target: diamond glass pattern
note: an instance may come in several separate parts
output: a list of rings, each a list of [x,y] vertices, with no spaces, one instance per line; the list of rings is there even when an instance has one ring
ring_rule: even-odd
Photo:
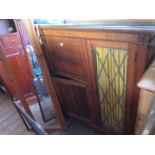
[[[119,133],[123,133],[124,127],[124,119],[125,101],[126,89],[127,69],[127,64],[128,54],[126,50],[122,49],[118,49],[99,47],[94,47],[94,51],[96,60],[97,80],[99,96],[101,111],[102,123],[103,127],[109,128],[114,130]]]

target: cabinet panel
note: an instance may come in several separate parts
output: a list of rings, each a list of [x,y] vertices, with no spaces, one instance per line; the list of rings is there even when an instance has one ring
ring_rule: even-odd
[[[48,37],[49,36],[45,37],[45,43],[47,47],[48,51],[45,52],[48,52],[48,57],[47,59],[51,70],[53,67],[55,75],[61,75],[65,74],[65,76],[71,77],[83,80],[87,80],[88,76],[87,75],[87,71],[88,73],[87,67],[88,63],[86,57],[87,57],[86,52],[84,46],[84,41],[79,39],[70,38]]]
[[[58,96],[61,102],[64,112],[66,112],[66,113],[77,117],[87,121],[91,121],[91,106],[89,100],[90,96],[89,95],[89,88],[87,84],[71,80],[68,80],[60,78],[54,78],[56,85]]]
[[[5,53],[8,61],[9,62],[17,80],[19,84],[19,85],[23,91],[23,92],[26,98],[27,97],[34,95],[33,93],[32,78],[33,78],[31,73],[29,69],[28,63],[26,57],[26,56],[22,48],[18,48],[18,50],[14,51],[13,51],[10,53],[4,50]],[[5,83],[13,97],[16,97],[16,94],[13,88],[14,87],[9,79],[7,73],[6,75],[5,70],[2,65],[1,63],[0,69],[0,73],[2,77],[3,78]]]
[[[9,92],[11,96],[16,97],[16,91],[15,90],[12,82],[9,78],[2,63],[1,61],[0,64],[0,79],[1,77],[4,83],[7,88],[7,89]]]
[[[94,64],[93,69],[94,67],[93,73],[95,78],[94,79],[96,83],[97,97],[97,102],[99,103],[99,107],[101,114],[101,126],[106,129],[108,129],[113,132],[115,133],[122,134],[125,132],[125,127],[130,126],[130,122],[129,120],[131,107],[132,95],[133,92],[129,92],[133,88],[134,76],[135,60],[136,52],[135,48],[130,48],[133,46],[132,45],[121,43],[112,42],[96,41],[87,41],[88,48],[91,53],[90,56],[93,57]],[[132,79],[128,76],[132,76]],[[133,67],[132,69],[131,71],[131,67]]]

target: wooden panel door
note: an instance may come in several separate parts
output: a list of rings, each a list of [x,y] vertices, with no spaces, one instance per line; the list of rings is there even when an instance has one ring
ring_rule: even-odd
[[[47,59],[49,67],[50,70],[54,69],[54,74],[56,75],[60,75],[71,78],[83,80],[87,81],[88,75],[88,68],[87,70],[88,64],[87,59],[87,55],[85,47],[85,43],[84,40],[79,39],[69,38],[57,37],[45,36],[45,43],[47,50],[45,55],[47,55]]]
[[[121,134],[127,133],[130,128],[131,118],[132,116],[131,111],[131,107],[132,99],[134,91],[133,92],[135,82],[135,78],[136,56],[136,45],[132,44],[114,42],[98,41],[87,41],[87,45],[88,49],[90,65],[91,70],[92,84],[94,88],[94,92],[96,99],[96,104],[98,104],[98,110],[101,114],[101,125],[103,129],[107,130],[112,133]]]
[[[95,117],[94,119],[95,115],[93,113],[93,107],[92,103],[93,97],[91,97],[90,88],[88,84],[87,83],[79,82],[72,80],[61,78],[54,78],[55,83],[58,96],[61,103],[63,109],[65,113],[69,115],[84,121],[91,124],[94,123]]]

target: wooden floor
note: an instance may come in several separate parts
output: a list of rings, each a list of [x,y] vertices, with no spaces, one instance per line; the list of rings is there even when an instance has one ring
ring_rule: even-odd
[[[33,135],[36,133],[29,131],[28,131],[19,115],[16,110],[12,103],[12,102],[7,94],[0,93],[0,135]],[[102,133],[99,133],[99,132],[75,119],[71,118],[66,118],[67,128],[67,129],[59,131],[48,132],[48,134],[53,135],[97,135]],[[42,119],[40,111],[39,113],[39,108],[37,104],[35,105],[30,106],[32,112],[36,120],[42,125],[46,125],[46,123],[44,123],[43,123]],[[54,124],[58,124],[57,123],[56,119],[54,119],[48,122],[47,123],[49,125]]]
[[[24,124],[16,110],[11,101],[8,95],[6,94],[4,94],[0,93],[0,135],[30,135],[34,134],[34,133],[27,130]]]

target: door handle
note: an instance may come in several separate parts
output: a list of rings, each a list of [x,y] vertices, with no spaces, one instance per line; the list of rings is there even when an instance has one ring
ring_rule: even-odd
[[[65,43],[61,42],[59,43],[60,47],[63,47],[65,45],[63,44]]]

